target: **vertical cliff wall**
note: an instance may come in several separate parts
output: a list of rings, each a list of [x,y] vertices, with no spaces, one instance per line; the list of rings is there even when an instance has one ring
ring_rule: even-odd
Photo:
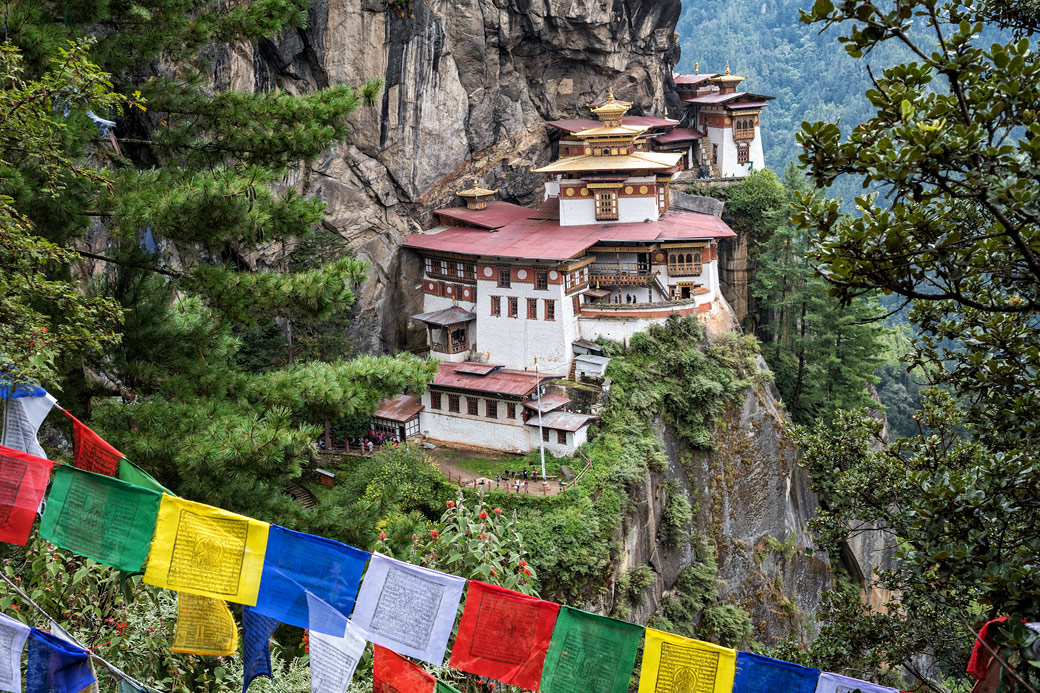
[[[549,160],[550,146],[545,120],[582,114],[587,103],[600,100],[611,85],[619,97],[636,102],[633,112],[664,113],[678,107],[670,71],[679,56],[673,32],[681,10],[680,0],[418,0],[389,4],[383,0],[312,0],[308,28],[253,45],[232,46],[216,61],[215,88],[263,91],[277,87],[298,93],[336,84],[357,85],[374,76],[386,84],[376,107],[363,109],[352,117],[353,133],[348,142],[300,171],[292,183],[328,202],[326,226],[343,237],[357,254],[371,262],[370,280],[364,287],[351,335],[368,351],[398,349],[406,315],[418,311],[415,269],[399,266],[401,240],[429,220],[431,209],[454,203],[453,196],[475,174],[507,200],[528,204],[540,197],[542,177],[529,171]]]

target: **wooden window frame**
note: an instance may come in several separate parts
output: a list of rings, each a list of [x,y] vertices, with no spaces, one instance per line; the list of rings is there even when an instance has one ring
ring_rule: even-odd
[[[448,394],[448,411],[455,413],[460,413],[460,395],[452,394]]]
[[[511,268],[507,267],[498,267],[498,288],[511,288]]]
[[[543,442],[550,442],[550,429],[543,426],[542,431],[542,438]]]
[[[508,317],[513,318],[518,318],[518,297],[512,296],[514,297],[507,297],[508,303]]]
[[[477,397],[467,396],[467,414],[471,416],[479,416],[479,401]]]
[[[557,443],[563,445],[567,445],[567,432],[562,430],[557,430]]]
[[[595,219],[598,221],[615,221],[619,219],[618,206],[618,194],[616,190],[612,189],[596,190],[594,195],[595,213]]]
[[[494,419],[498,419],[498,400],[486,399],[485,402],[485,414],[486,418]]]
[[[750,160],[750,145],[747,143],[737,143],[737,151],[736,160],[737,164],[747,164]]]
[[[537,310],[538,298],[528,298],[527,301],[527,316],[526,316],[528,320],[537,320]]]
[[[535,271],[535,290],[548,290],[548,271]]]
[[[507,417],[510,420],[516,420],[516,403],[506,403],[506,407]]]
[[[496,317],[501,317],[501,296],[490,296],[491,304],[491,316]]]
[[[442,393],[433,391],[431,391],[431,409],[438,410],[442,410]]]
[[[545,315],[544,320],[547,321],[555,321],[555,307],[556,301],[553,299],[543,299],[545,305],[544,306]]]

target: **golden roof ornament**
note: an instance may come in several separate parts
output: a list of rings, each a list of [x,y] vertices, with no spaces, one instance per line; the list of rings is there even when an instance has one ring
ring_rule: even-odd
[[[632,102],[622,101],[615,99],[611,86],[608,91],[608,96],[607,100],[598,105],[589,104],[590,109],[603,121],[619,121],[632,106]]]
[[[473,187],[457,192],[457,195],[466,199],[468,208],[473,209],[484,209],[487,205],[488,198],[497,193],[498,189],[492,190],[481,187],[477,178],[473,177]]]
[[[729,62],[727,59],[726,64],[725,71],[725,75],[731,75]]]

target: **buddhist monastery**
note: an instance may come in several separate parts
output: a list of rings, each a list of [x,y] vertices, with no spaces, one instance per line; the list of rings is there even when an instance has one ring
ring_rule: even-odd
[[[677,121],[628,118],[630,105],[610,93],[604,102],[590,107],[596,118],[591,126],[572,129],[558,159],[535,171],[546,176],[544,200],[537,210],[493,199],[496,192],[475,184],[458,193],[466,205],[436,210],[438,226],[406,238],[404,246],[416,254],[423,267],[423,312],[411,317],[425,328],[429,353],[442,361],[438,374],[422,398],[419,428],[430,439],[525,452],[542,443],[557,454],[569,454],[585,441],[592,415],[567,411],[569,400],[546,385],[555,379],[602,374],[606,362],[594,340],[600,337],[621,341],[672,315],[703,315],[723,309],[718,270],[718,240],[736,235],[719,217],[669,209],[670,185],[687,153],[654,150],[650,140]]]

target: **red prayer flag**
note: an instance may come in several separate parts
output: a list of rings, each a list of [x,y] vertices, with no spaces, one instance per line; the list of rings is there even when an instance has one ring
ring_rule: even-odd
[[[983,640],[993,651],[997,650],[991,629],[996,630],[996,625],[1007,620],[1005,615],[984,624],[977,636],[967,665],[966,672],[976,679],[981,680],[985,678],[993,659],[989,649],[983,647]]]
[[[379,645],[374,645],[373,682],[374,693],[434,693],[437,679],[421,668],[395,652]]]
[[[450,661],[450,667],[535,691],[539,690],[544,662],[560,607],[556,604],[500,587],[470,580],[466,602]]]
[[[76,418],[66,412],[74,424],[74,465],[79,469],[109,476],[116,477],[118,472],[119,461],[125,456],[117,450]]]
[[[53,462],[49,460],[24,453],[4,446],[0,446],[0,541],[20,545],[26,544],[42,499],[48,483]]]

